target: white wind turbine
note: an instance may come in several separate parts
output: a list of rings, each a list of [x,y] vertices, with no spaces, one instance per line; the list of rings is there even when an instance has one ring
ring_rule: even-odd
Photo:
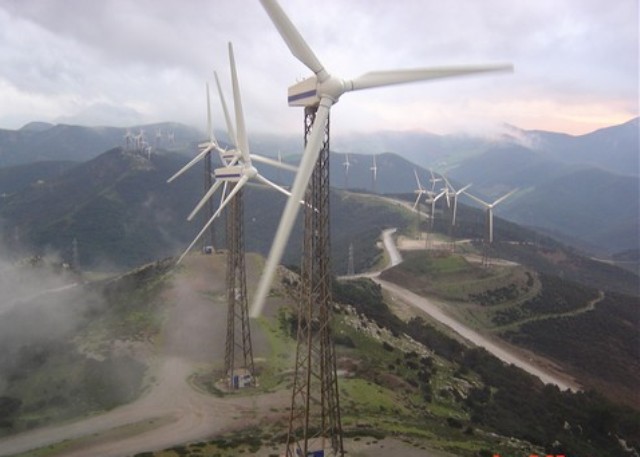
[[[457,204],[458,199],[459,195],[467,190],[472,184],[468,184],[465,186],[457,190],[452,186],[444,174],[442,176],[444,180],[447,187],[447,200],[453,200],[452,219],[451,225],[455,226],[456,222]]]
[[[417,229],[418,233],[417,235],[417,239],[421,239],[420,222],[420,208],[419,204],[420,200],[423,195],[432,196],[432,192],[424,188],[421,183],[416,169],[414,167],[414,174],[416,181],[417,188],[413,191],[416,195],[416,199],[412,208],[413,210],[417,210]]]
[[[348,190],[348,176],[350,165],[349,158],[348,154],[345,154],[345,162],[343,162],[344,169],[345,175],[345,190]]]
[[[282,9],[276,0],[260,0],[263,6],[293,55],[315,74],[289,88],[288,99],[291,105],[302,106],[318,105],[313,125],[292,188],[291,193],[284,210],[255,296],[252,311],[254,317],[260,314],[295,221],[299,208],[299,201],[303,198],[322,146],[325,125],[331,108],[340,98],[346,92],[420,81],[445,78],[463,75],[496,71],[512,70],[512,65],[449,67],[378,71],[370,72],[348,81],[330,74],[314,53]]]
[[[442,189],[440,193],[436,194],[435,193],[431,193],[430,192],[429,197],[425,202],[430,203],[431,207],[431,211],[430,216],[431,214],[430,226],[433,230],[435,215],[435,206],[437,201],[441,198],[447,194],[447,189]]]
[[[246,185],[249,180],[256,180],[290,197],[290,192],[261,175],[253,165],[252,159],[258,157],[250,153],[248,138],[246,129],[232,44],[228,44],[231,70],[237,133],[233,131],[226,107],[222,97],[222,102],[230,133],[235,139],[236,149],[230,152],[225,150],[222,154],[223,158],[231,160],[226,165],[214,171],[216,181],[189,216],[188,220],[192,219],[205,204],[221,184],[231,182],[236,184],[228,195],[224,195],[219,207],[197,235],[178,260],[178,264],[197,242],[236,194]],[[260,157],[259,161],[273,164],[278,164],[277,160]]]
[[[124,136],[125,142],[125,148],[126,150],[130,150],[131,148],[131,146],[134,140],[134,137],[131,132],[129,128],[127,128]]]
[[[369,168],[372,172],[372,192],[374,193],[376,192],[377,174],[376,156],[374,153],[372,156],[373,163],[372,167]]]
[[[430,178],[429,180],[431,183],[431,190],[434,191],[435,191],[435,189],[436,183],[442,181],[442,179],[440,178],[436,178],[432,170],[433,169],[429,169],[430,174]]]
[[[430,191],[428,191],[422,186],[417,173],[417,171],[414,167],[414,173],[417,185],[417,189],[414,190],[414,193],[418,195],[417,196],[413,206],[414,211],[417,207],[419,212],[419,208],[418,206],[420,198],[424,195],[429,195]]]
[[[496,200],[492,203],[488,203],[475,196],[472,195],[465,191],[464,194],[472,199],[486,208],[488,220],[488,244],[492,244],[493,240],[493,210],[497,205],[505,200],[510,196],[515,193],[518,189],[516,188]]]

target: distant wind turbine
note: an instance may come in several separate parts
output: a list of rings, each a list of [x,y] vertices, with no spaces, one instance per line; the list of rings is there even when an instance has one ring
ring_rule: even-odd
[[[510,196],[514,194],[518,189],[516,188],[496,200],[492,203],[488,203],[475,196],[472,195],[465,191],[464,194],[472,199],[486,208],[487,217],[488,225],[488,245],[492,244],[493,240],[493,210],[497,205],[505,200]],[[487,228],[485,226],[485,231]]]
[[[434,191],[435,193],[435,189],[436,183],[442,181],[442,179],[440,178],[436,178],[436,177],[433,172],[432,169],[429,169],[430,174],[430,178],[429,180],[431,183],[431,191]]]
[[[422,196],[426,195],[429,196],[431,195],[431,191],[426,190],[422,185],[419,179],[418,174],[416,169],[414,167],[414,175],[416,180],[416,184],[417,188],[413,191],[416,195],[416,199],[414,203],[413,208],[415,211],[417,208],[417,239],[421,239],[420,220],[420,207],[419,203]]]
[[[431,218],[430,225],[431,229],[433,229],[435,217],[435,206],[437,201],[441,198],[446,195],[447,191],[446,189],[442,189],[440,193],[436,194],[431,193],[429,197],[426,202],[431,204]]]
[[[422,185],[419,179],[417,172],[417,171],[414,167],[414,173],[416,181],[417,187],[417,189],[413,192],[418,195],[417,196],[412,209],[416,209],[418,206],[420,198],[424,195],[426,195],[429,193]]]
[[[348,176],[350,165],[349,158],[348,154],[345,154],[345,162],[343,162],[344,169],[345,173],[345,190],[348,190]]]
[[[448,190],[447,193],[447,200],[453,200],[453,204],[451,225],[455,227],[456,223],[457,203],[459,195],[467,190],[472,184],[469,184],[457,190],[450,183],[445,175],[442,175]]]
[[[375,195],[376,192],[377,174],[376,156],[374,153],[372,156],[373,164],[371,168],[370,169],[372,172],[372,191]]]

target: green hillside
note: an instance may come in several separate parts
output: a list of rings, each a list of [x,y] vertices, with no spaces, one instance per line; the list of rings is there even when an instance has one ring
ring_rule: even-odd
[[[0,398],[0,437],[109,409],[137,398],[144,386],[145,376],[151,359],[136,356],[122,348],[126,346],[147,345],[151,348],[161,329],[163,304],[158,298],[171,262],[156,262],[115,279],[96,282],[89,282],[54,293],[45,293],[35,298],[23,300],[1,314],[0,323]],[[40,279],[64,274],[57,267],[41,260],[19,273],[19,278],[31,277]],[[115,350],[119,340],[122,350]]]
[[[74,238],[77,244],[79,265],[81,269],[128,268],[168,256],[178,255],[187,246],[203,224],[202,216],[189,224],[185,218],[203,194],[201,167],[196,167],[171,185],[165,181],[187,161],[184,156],[172,153],[152,154],[149,161],[148,156],[115,148],[89,161],[75,166],[58,176],[16,192],[0,201],[4,240],[7,246],[21,246],[30,252],[54,251],[71,264]],[[349,243],[353,243],[356,250],[355,267],[358,272],[375,265],[380,252],[374,245],[381,229],[392,226],[404,227],[409,222],[405,212],[383,202],[361,200],[355,195],[333,192],[331,198],[333,267],[336,272],[346,272]],[[247,250],[267,254],[286,199],[272,190],[248,186],[245,192],[245,229]],[[301,227],[298,223],[285,256],[284,263],[297,265],[300,257]],[[217,224],[217,246],[224,246],[224,217]]]
[[[549,273],[517,265],[508,266],[498,263],[488,268],[467,262],[463,256],[434,251],[405,253],[405,262],[382,273],[381,277],[428,297],[435,297],[448,301],[447,310],[461,320],[478,329],[492,332],[519,345],[535,350],[557,361],[583,383],[618,401],[639,407],[638,399],[634,392],[635,381],[640,378],[640,365],[637,358],[640,300],[639,295],[625,295],[584,285]]]

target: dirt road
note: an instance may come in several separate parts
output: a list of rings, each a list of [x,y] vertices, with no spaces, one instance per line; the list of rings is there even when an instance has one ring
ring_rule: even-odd
[[[545,383],[557,385],[561,389],[579,390],[579,385],[569,376],[562,373],[558,370],[552,369],[552,365],[541,358],[528,356],[524,351],[496,338],[484,335],[466,326],[444,311],[444,309],[428,299],[392,283],[379,279],[379,272],[366,275],[388,292],[394,298],[423,311],[435,319],[453,330],[464,338],[476,345],[484,348],[503,361],[517,366],[540,379]],[[403,260],[392,237],[396,229],[389,229],[382,232],[383,242],[389,256],[389,263],[385,268],[389,268],[398,264]]]
[[[288,404],[289,394],[285,392],[249,397],[235,397],[217,398],[194,389],[188,382],[188,378],[200,364],[223,359],[226,324],[224,257],[199,255],[187,257],[185,268],[174,276],[166,298],[171,304],[155,377],[157,381],[145,396],[136,401],[105,413],[66,424],[38,429],[0,440],[0,455],[6,456],[70,440],[56,456],[76,457],[87,456],[116,457],[165,448],[181,443],[205,439],[219,433],[255,423],[273,407],[282,408]]]

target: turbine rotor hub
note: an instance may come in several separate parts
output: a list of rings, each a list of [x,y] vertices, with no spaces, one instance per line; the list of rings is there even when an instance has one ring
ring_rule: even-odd
[[[322,82],[318,84],[317,89],[317,93],[319,97],[327,97],[331,99],[334,103],[338,101],[340,97],[346,90],[345,83],[342,79],[332,76]]]

